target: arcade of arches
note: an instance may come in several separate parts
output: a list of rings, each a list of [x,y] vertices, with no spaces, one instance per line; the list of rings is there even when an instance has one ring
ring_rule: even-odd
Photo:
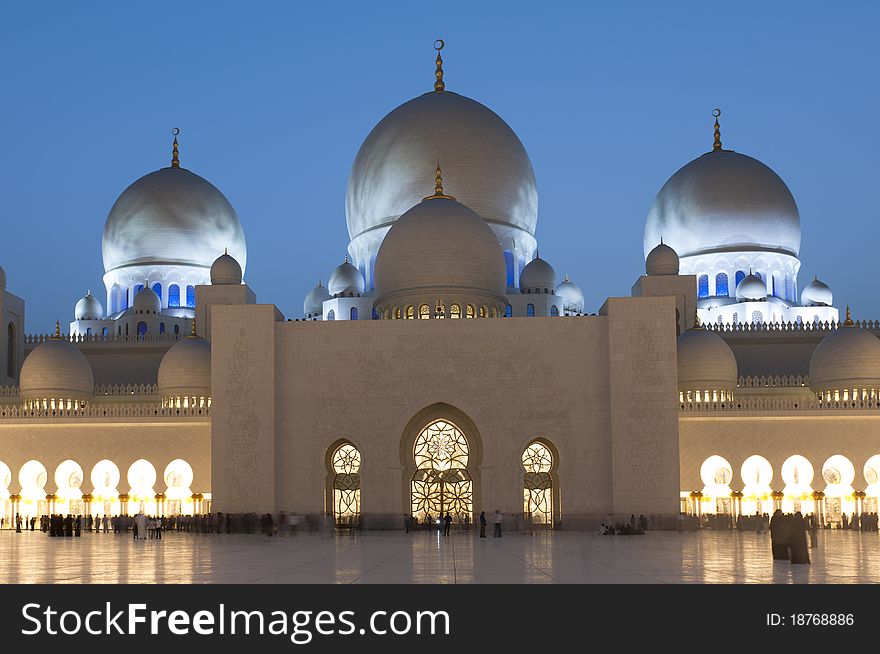
[[[756,513],[771,513],[778,508],[786,512],[814,513],[822,518],[822,523],[840,526],[844,515],[877,513],[880,502],[880,453],[869,457],[860,468],[864,482],[857,480],[856,466],[846,455],[834,454],[816,467],[806,456],[794,454],[785,459],[776,476],[772,465],[765,457],[756,454],[748,457],[739,466],[741,484],[735,483],[734,467],[727,459],[719,455],[711,455],[703,461],[700,471],[703,488],[681,493],[681,511],[702,516],[706,514],[752,515]],[[865,490],[855,488],[861,485]]]

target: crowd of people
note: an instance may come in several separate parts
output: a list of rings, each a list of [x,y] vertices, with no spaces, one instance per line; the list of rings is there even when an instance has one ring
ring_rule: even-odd
[[[600,535],[643,535],[647,533],[648,529],[648,518],[643,514],[640,515],[637,522],[634,514],[631,514],[629,522],[613,521],[609,513],[608,519],[601,524],[597,533]]]
[[[785,514],[777,508],[770,520],[769,527],[773,560],[787,560],[794,564],[810,564],[809,549],[807,542],[807,532],[810,532],[811,539],[815,545],[815,532],[818,526],[818,521],[815,516],[806,517],[799,511],[793,514]]]

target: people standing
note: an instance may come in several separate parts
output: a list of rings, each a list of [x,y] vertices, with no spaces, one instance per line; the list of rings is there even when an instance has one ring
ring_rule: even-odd
[[[403,518],[404,518],[405,531],[407,534],[410,533],[411,529],[411,522],[410,517],[408,514],[404,514]]]
[[[444,520],[444,536],[447,537],[450,535],[451,525],[453,520],[450,513],[447,510]]]
[[[480,515],[480,538],[486,538],[486,531],[487,521],[484,509]]]
[[[501,537],[502,533],[502,527],[501,529],[502,521],[502,515],[500,511],[496,509],[494,516],[494,537]]]
[[[770,531],[772,556],[774,560],[790,560],[790,556],[788,546],[785,541],[785,532],[787,531],[785,524],[786,517],[779,508],[774,513],[770,521],[769,530]]]
[[[810,564],[809,550],[807,544],[806,523],[801,512],[799,511],[790,517],[791,522],[789,539],[791,555],[790,559],[792,564]]]

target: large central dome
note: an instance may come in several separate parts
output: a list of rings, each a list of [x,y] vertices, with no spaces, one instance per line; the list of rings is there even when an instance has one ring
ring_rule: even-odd
[[[659,191],[648,215],[644,235],[645,257],[662,240],[682,257],[721,252],[770,251],[797,257],[801,240],[799,213],[793,197],[783,180],[770,168],[754,158],[731,151],[719,150],[702,155],[677,171]]]
[[[102,250],[105,272],[131,266],[156,265],[178,265],[210,268],[212,262],[226,249],[245,269],[246,259],[245,237],[235,210],[221,192],[208,181],[186,169],[172,166],[155,171],[135,181],[119,197],[111,209],[104,228]]]
[[[534,173],[526,151],[516,134],[497,114],[478,102],[448,91],[426,93],[400,106],[387,115],[369,134],[357,154],[348,181],[346,207],[348,231],[352,240],[369,231],[388,227],[424,197],[425,177],[440,161],[445,182],[461,203],[470,208],[494,226],[518,228],[533,236],[536,228],[538,199]]]

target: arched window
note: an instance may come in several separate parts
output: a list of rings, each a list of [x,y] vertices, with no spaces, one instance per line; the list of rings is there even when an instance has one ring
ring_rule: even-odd
[[[559,316],[559,310],[557,306],[552,304],[551,309],[551,316]]]
[[[334,310],[330,309],[327,315],[327,321],[331,321],[335,320],[335,314]]]
[[[530,303],[527,306],[527,316],[531,317],[535,316],[535,309],[534,304]]]
[[[465,436],[451,421],[440,419],[432,422],[421,431],[415,441],[413,453],[416,470],[411,481],[411,513],[422,522],[429,514],[435,519],[440,515],[448,512],[456,517],[471,516],[473,509],[473,482],[467,469],[469,457],[469,445]]]
[[[744,271],[740,270],[735,273],[735,287],[745,278],[746,274]]]
[[[475,310],[473,305],[468,304],[467,306],[466,304],[466,319],[470,319],[475,317]]]
[[[379,315],[375,307],[373,307],[372,310],[371,315],[371,319],[375,320],[379,320]]]
[[[726,273],[722,272],[716,275],[715,286],[716,284],[715,296],[725,297],[729,296],[728,277]]]
[[[722,325],[724,324],[723,317],[722,315],[719,315],[717,319],[717,323],[718,325]]]
[[[175,323],[173,331],[175,336],[178,336],[179,334],[179,325]]]
[[[148,330],[146,322],[142,321],[137,323],[137,336],[142,339],[147,333]]]
[[[121,309],[126,310],[129,306],[129,289],[125,289],[125,292],[123,300]]]
[[[6,376],[12,378],[16,377],[16,362],[15,358],[16,348],[16,334],[14,324],[10,322],[7,328],[7,345],[6,349],[7,367]]]
[[[513,287],[515,283],[514,278],[514,273],[515,267],[513,255],[510,251],[504,250],[504,257],[506,266],[507,282],[507,287]]]
[[[504,317],[512,317],[512,306],[508,304],[505,307]]]
[[[117,313],[120,309],[120,288],[115,283],[111,290],[110,295],[109,301],[111,306],[110,313]]]
[[[802,316],[798,315],[797,317],[796,315],[796,323],[798,327],[802,327],[803,323],[803,321]]]
[[[129,335],[129,323],[126,322],[125,325],[125,333],[126,339]]]
[[[351,526],[352,521],[360,515],[360,479],[359,472],[361,464],[361,456],[358,450],[350,443],[344,443],[337,448],[331,457],[331,464],[333,476],[332,489],[334,518],[337,526]]]
[[[732,317],[732,322],[734,325],[738,324],[738,313],[735,312]]]
[[[180,290],[179,285],[173,284],[168,287],[168,308],[175,308],[180,307]]]
[[[763,316],[761,312],[759,311],[754,311],[752,314],[752,323],[757,324],[761,324],[763,321]]]
[[[704,298],[709,296],[708,275],[704,274],[699,276],[698,281],[698,298]]]
[[[160,322],[159,329],[159,333],[160,335],[165,333],[165,324],[164,322]]]
[[[156,293],[160,300],[161,302],[162,296],[162,288],[161,283],[156,282],[152,286],[152,290]]]
[[[350,320],[358,320],[358,311],[357,307],[351,307],[350,312]]]
[[[434,311],[434,315],[435,319],[446,319],[446,308],[444,303],[438,300],[435,306]]]
[[[419,308],[419,319],[425,320],[430,318],[430,307],[426,304],[422,304]]]
[[[92,328],[90,327],[88,327],[86,331],[86,335],[89,336],[93,335],[92,334]]]
[[[392,314],[394,319],[401,319],[402,315],[400,307],[394,307],[393,312]]]
[[[455,319],[461,319],[461,308],[459,304],[452,304],[450,307],[450,318]]]
[[[186,287],[186,308],[195,308],[195,287],[191,285]]]
[[[488,314],[487,307],[485,306],[481,306],[479,310],[479,317],[482,318],[486,318]]]
[[[106,327],[105,326],[102,330],[102,336],[105,338],[107,338],[108,334],[108,328]]]
[[[406,305],[405,315],[406,319],[410,319],[410,320],[414,319],[414,306],[412,305],[408,305],[407,307]]]
[[[523,493],[523,511],[526,516],[530,516],[533,524],[553,526],[553,495],[551,471],[553,467],[553,457],[549,448],[543,443],[539,441],[533,441],[524,451],[522,457],[522,464],[525,470]]]

